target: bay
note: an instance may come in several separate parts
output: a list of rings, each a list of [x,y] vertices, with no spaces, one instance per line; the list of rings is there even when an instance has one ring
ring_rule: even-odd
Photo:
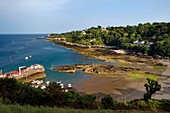
[[[39,39],[35,40],[32,38],[36,38],[41,37],[47,35],[45,34],[31,34],[27,35],[25,34],[20,35],[22,34],[16,35],[18,34],[12,35],[13,34],[3,35],[1,33],[0,38],[0,69],[2,69],[3,73],[15,70],[17,70],[19,66],[29,66],[33,64],[42,64],[45,68],[47,76],[46,75],[46,80],[55,81],[60,80],[64,82],[71,82],[71,83],[85,80],[89,79],[92,75],[89,75],[84,73],[80,71],[76,71],[78,72],[72,74],[70,73],[65,73],[54,71],[50,69],[53,66],[59,66],[68,64],[69,65],[79,64],[96,63],[103,63],[101,60],[93,59],[94,58],[88,59],[83,58],[86,56],[76,53],[76,52],[66,48],[55,45],[52,43],[44,39]],[[27,60],[25,60],[25,56],[26,57],[30,58]]]

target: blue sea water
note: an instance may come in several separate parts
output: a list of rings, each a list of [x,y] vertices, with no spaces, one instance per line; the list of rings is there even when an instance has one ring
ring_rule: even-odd
[[[46,36],[41,34],[39,35],[2,35],[1,33],[0,38],[0,69],[2,69],[3,73],[15,70],[17,70],[19,66],[29,66],[33,64],[42,64],[45,68],[47,76],[46,75],[46,80],[54,81],[61,80],[64,82],[71,82],[71,83],[79,81],[85,80],[91,77],[91,75],[84,74],[83,72],[79,71],[73,74],[69,73],[64,73],[50,70],[51,66],[53,65],[57,66],[69,64],[70,65],[76,64],[97,63],[102,63],[102,61],[94,59],[88,60],[83,60],[85,56],[77,53],[71,50],[67,49],[63,47],[57,46],[50,42],[47,42],[47,40],[43,39],[34,40],[33,38],[41,37],[42,36]],[[29,57],[29,59],[25,61],[25,57]],[[32,56],[31,58],[28,56]]]

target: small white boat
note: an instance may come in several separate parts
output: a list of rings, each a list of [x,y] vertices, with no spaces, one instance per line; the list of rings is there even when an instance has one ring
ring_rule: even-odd
[[[38,88],[39,86],[40,85],[36,85],[35,88]]]
[[[45,89],[46,87],[44,84],[41,88],[41,89]]]
[[[46,84],[49,85],[50,83],[50,81],[47,81]]]
[[[43,83],[43,80],[38,80],[37,83],[39,85]]]
[[[68,88],[71,88],[73,86],[70,84],[68,84]]]
[[[68,92],[68,89],[66,89],[65,92]]]
[[[59,80],[58,79],[57,84],[61,84],[61,80]]]
[[[60,84],[60,86],[64,86],[64,84]]]
[[[25,60],[28,60],[28,57],[25,57]]]

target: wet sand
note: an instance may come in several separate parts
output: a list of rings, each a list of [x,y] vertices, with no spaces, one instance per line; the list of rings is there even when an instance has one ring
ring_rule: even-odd
[[[88,80],[86,80],[86,81],[74,84],[73,86],[78,92],[88,94],[92,94],[96,95],[98,100],[99,100],[106,95],[110,94],[111,95],[112,95],[114,99],[125,102],[130,101],[134,99],[138,99],[142,98],[145,91],[144,84],[146,82],[143,78],[143,80],[136,80],[130,79],[132,80],[123,77],[119,77],[101,76],[96,76],[98,75],[94,76]]]
[[[158,80],[159,84],[161,84],[161,91],[160,91],[153,95],[155,96],[152,96],[156,99],[170,99],[170,61],[165,60],[161,60],[160,62],[168,66],[166,70],[163,72],[161,76]]]
[[[109,94],[116,100],[124,102],[131,101],[131,100],[143,98],[143,95],[146,91],[144,85],[147,82],[145,78],[135,79],[129,79],[128,77],[108,76],[104,76],[94,75],[93,77],[88,80],[74,84],[73,87],[79,92],[85,94],[92,94],[96,95],[98,100],[99,100],[103,97]],[[161,91],[155,92],[157,93],[153,95],[153,98],[158,99],[170,99],[170,61],[165,61],[161,60],[160,62],[168,66],[166,70],[161,74],[159,79],[158,80],[159,84],[162,86]]]

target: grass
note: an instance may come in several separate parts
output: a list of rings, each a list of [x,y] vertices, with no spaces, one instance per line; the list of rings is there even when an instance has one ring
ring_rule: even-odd
[[[128,75],[129,73],[129,78],[132,79],[138,79],[145,78],[143,79],[150,78],[156,80],[160,77],[159,76],[155,74],[150,73],[146,73],[142,71],[137,71],[139,72],[129,72]]]
[[[125,62],[122,61],[123,62],[118,61],[120,62],[117,62],[118,66],[128,66],[129,64],[130,63],[123,61]]]
[[[167,66],[153,66],[153,69],[164,70],[166,70]]]
[[[154,113],[156,112],[148,111],[121,111],[105,110],[85,110],[75,109],[63,108],[59,108],[53,107],[55,108],[49,107],[42,107],[44,106],[39,107],[35,107],[27,105],[26,106],[16,105],[10,105],[0,104],[0,113],[120,113],[124,112],[129,113]]]

